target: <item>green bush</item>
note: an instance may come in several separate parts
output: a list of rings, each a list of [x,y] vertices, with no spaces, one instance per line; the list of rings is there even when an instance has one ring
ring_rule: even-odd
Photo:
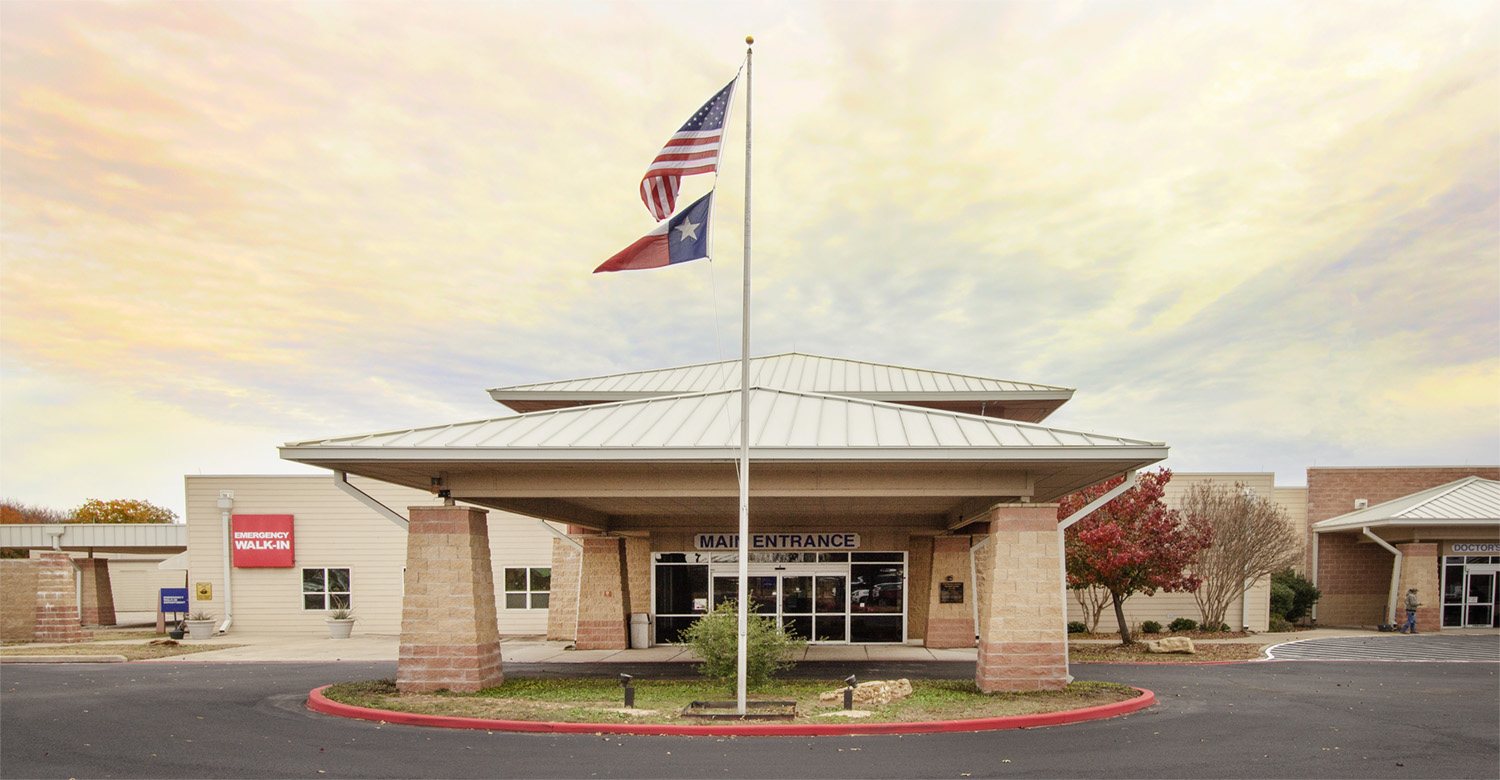
[[[1286,620],[1294,623],[1309,615],[1313,607],[1321,597],[1321,592],[1310,580],[1288,567],[1274,574],[1272,578],[1274,596],[1275,586],[1279,584],[1291,589],[1294,595],[1291,605],[1283,615]],[[1276,613],[1273,606],[1272,613]]]
[[[1227,624],[1220,622],[1205,622],[1199,626],[1199,630],[1205,632],[1227,632],[1231,630]]]
[[[1141,631],[1145,634],[1157,634],[1161,633],[1162,627],[1161,623],[1153,620],[1146,620],[1141,625]]]
[[[703,676],[726,683],[731,689],[737,686],[738,624],[736,601],[728,600],[681,632],[680,640],[689,646],[704,662],[695,668]],[[764,615],[752,608],[747,615],[747,634],[746,679],[747,687],[754,687],[766,683],[775,672],[795,666],[793,655],[805,647],[805,640],[789,636],[772,616]]]
[[[1270,616],[1269,625],[1270,632],[1283,632],[1290,631],[1294,626],[1283,618],[1274,614]]]
[[[1280,618],[1284,620],[1287,613],[1293,609],[1295,600],[1295,590],[1285,583],[1272,580],[1269,601],[1269,614],[1273,619]]]
[[[1169,624],[1168,628],[1170,632],[1187,632],[1196,630],[1198,626],[1197,621],[1187,618],[1176,618]]]
[[[1087,633],[1087,626],[1084,622],[1078,621],[1069,621],[1067,624],[1067,631],[1069,634],[1080,633]]]

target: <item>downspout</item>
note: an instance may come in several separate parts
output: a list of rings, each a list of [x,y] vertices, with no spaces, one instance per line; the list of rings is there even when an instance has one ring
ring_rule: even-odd
[[[1319,554],[1319,541],[1320,537],[1318,531],[1313,531],[1312,536],[1312,573],[1311,582],[1316,589],[1318,582]],[[1316,600],[1312,606],[1310,618],[1315,627],[1317,624],[1317,605]]]
[[[973,622],[976,634],[975,638],[977,644],[979,625],[979,609],[978,600],[979,589],[975,559],[975,553],[991,541],[993,537],[987,534],[979,543],[972,545],[969,551],[970,587],[974,590],[971,599],[971,607],[973,614]]]
[[[75,603],[79,611],[81,626],[82,602],[82,581],[81,572],[75,561],[70,556],[69,561],[73,574],[75,589]],[[56,552],[62,552],[60,545],[60,539],[67,531],[66,525],[61,525],[55,529],[49,528],[44,529],[44,533],[51,537],[52,550]]]
[[[578,633],[578,624],[581,612],[581,606],[583,555],[583,547],[581,543],[555,528],[546,521],[538,518],[534,519],[540,527],[557,538],[571,545],[578,550],[578,569],[576,579],[574,636],[573,640],[576,646]]]
[[[1249,632],[1250,605],[1249,607],[1249,593],[1252,583],[1248,577],[1243,581],[1244,585],[1241,598],[1242,604],[1242,630]]]
[[[233,506],[233,491],[222,490],[216,503],[221,512],[222,571],[223,579],[225,619],[217,630],[222,633],[227,632],[233,622],[231,543],[231,513]]]
[[[1394,617],[1398,594],[1403,555],[1399,550],[1370,531],[1369,527],[1362,527],[1362,533],[1393,554],[1394,558],[1386,615],[1386,619],[1393,623],[1397,622]]]
[[[1066,649],[1067,637],[1066,631],[1067,597],[1065,530],[1136,485],[1137,470],[1129,470],[1122,483],[1058,523],[1057,543],[1059,550],[1061,605],[1065,625],[1064,644]],[[1071,673],[1067,650],[1064,651],[1064,669],[1067,683],[1071,683],[1074,679]]]

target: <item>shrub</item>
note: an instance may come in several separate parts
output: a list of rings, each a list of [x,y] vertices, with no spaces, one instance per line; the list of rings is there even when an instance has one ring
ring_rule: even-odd
[[[734,688],[737,680],[738,638],[737,606],[735,600],[727,600],[680,633],[680,637],[704,662],[695,668],[703,676],[721,681]],[[764,615],[752,608],[747,615],[746,685],[750,687],[762,685],[777,671],[795,666],[792,655],[806,646],[805,640],[789,636],[772,616]]]
[[[1199,630],[1205,632],[1226,632],[1230,631],[1230,627],[1226,624],[1221,622],[1205,622],[1199,626]]]
[[[1069,621],[1067,624],[1067,631],[1069,634],[1080,633],[1088,633],[1088,627],[1084,622],[1078,621]]]
[[[1270,632],[1286,632],[1292,629],[1293,625],[1281,617],[1273,614],[1270,618],[1269,625]]]
[[[1272,578],[1274,596],[1274,589],[1277,584],[1290,588],[1294,594],[1291,606],[1283,615],[1286,620],[1294,623],[1309,615],[1313,607],[1321,597],[1321,591],[1308,579],[1290,568],[1286,568],[1274,574]]]
[[[1141,629],[1144,634],[1161,634],[1162,626],[1159,622],[1152,620],[1142,622]]]
[[[1287,613],[1293,609],[1295,598],[1295,590],[1283,582],[1273,581],[1271,587],[1269,602],[1269,613],[1273,619],[1279,618],[1284,620]]]
[[[1198,626],[1197,621],[1187,618],[1176,618],[1168,626],[1170,632],[1186,632],[1196,630]]]

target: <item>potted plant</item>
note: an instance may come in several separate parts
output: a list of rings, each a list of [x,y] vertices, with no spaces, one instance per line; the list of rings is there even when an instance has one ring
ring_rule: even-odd
[[[168,632],[169,639],[180,640],[184,638],[186,634],[182,620],[179,619],[174,622]]]
[[[216,621],[214,615],[205,611],[200,610],[190,613],[183,622],[187,629],[189,638],[196,640],[213,638],[215,632]]]
[[[331,639],[345,639],[350,638],[355,618],[349,609],[339,608],[329,613],[325,620],[329,630]]]

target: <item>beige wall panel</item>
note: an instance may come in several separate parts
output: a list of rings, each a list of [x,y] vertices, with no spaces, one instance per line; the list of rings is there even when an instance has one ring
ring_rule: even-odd
[[[280,476],[190,476],[186,477],[190,588],[201,581],[212,584],[213,598],[203,602],[190,595],[190,605],[224,618],[223,546],[221,516],[216,504],[220,490],[235,491],[233,514],[290,514],[294,516],[296,566],[292,568],[233,568],[234,631],[325,634],[324,612],[302,609],[301,568],[308,567],[349,568],[357,632],[396,634],[400,631],[402,572],[405,562],[406,532],[334,486],[331,475]],[[497,584],[502,581],[504,566],[550,566],[552,538],[532,520],[491,510],[488,519]],[[351,476],[350,483],[404,516],[408,506],[441,504],[440,500],[427,493]],[[546,610],[500,610],[498,616],[501,633],[538,635],[546,631]],[[503,592],[497,592],[497,601],[503,602]]]

